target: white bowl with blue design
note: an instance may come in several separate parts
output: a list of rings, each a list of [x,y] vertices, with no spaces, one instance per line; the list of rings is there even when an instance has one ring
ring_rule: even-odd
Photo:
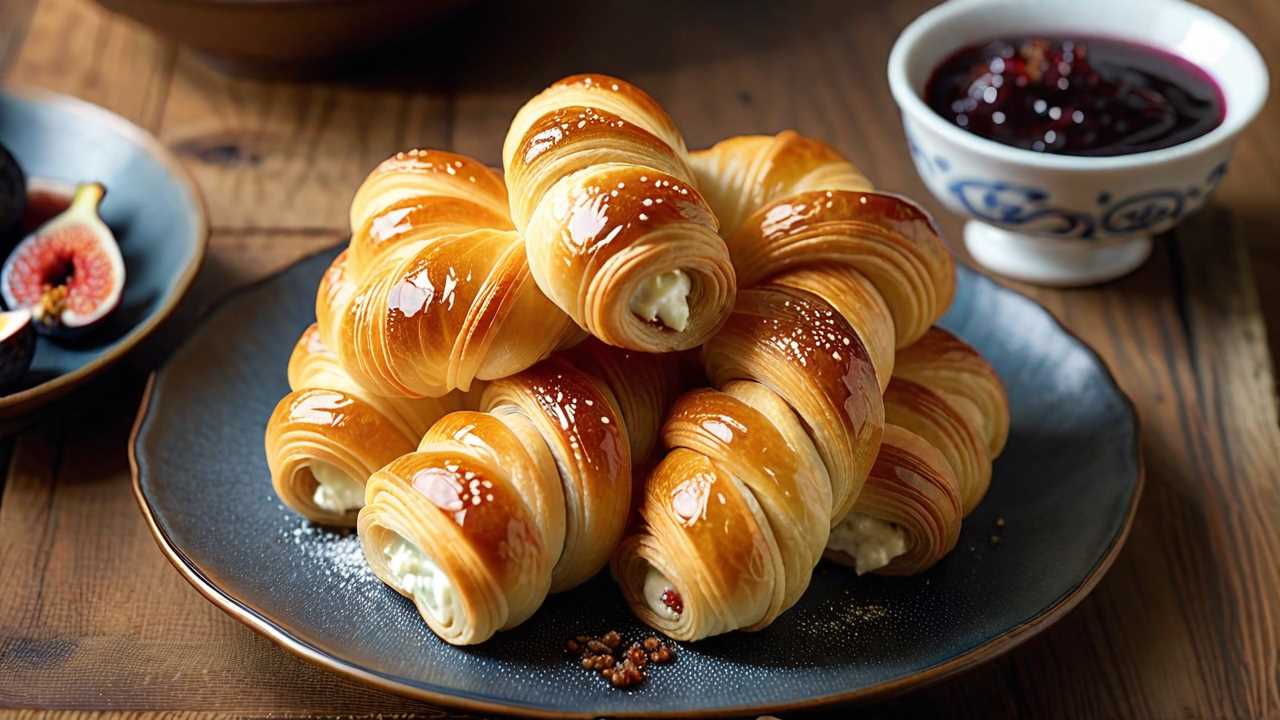
[[[969,218],[965,231],[966,247],[975,260],[996,273],[1034,283],[1059,286],[1087,285],[1117,278],[1139,267],[1152,252],[1152,237],[1173,228],[1181,219],[1202,206],[1225,175],[1238,135],[1259,112],[1268,94],[1269,75],[1259,52],[1239,30],[1209,11],[1179,0],[952,0],[919,17],[900,36],[891,53],[888,70],[891,90],[899,106],[913,161],[928,188],[946,207]],[[933,111],[922,99],[931,71],[956,50],[997,37],[1030,35],[1116,37],[1161,49],[1187,59],[1208,73],[1221,88],[1227,106],[1222,124],[1203,136],[1165,149],[1108,157],[1084,157],[1041,153],[1005,145],[966,131]]]

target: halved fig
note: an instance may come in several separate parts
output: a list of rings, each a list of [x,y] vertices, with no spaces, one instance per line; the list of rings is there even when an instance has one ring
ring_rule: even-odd
[[[0,390],[8,389],[20,380],[32,364],[36,346],[36,333],[30,312],[27,308],[0,313]]]
[[[30,308],[38,332],[64,336],[77,334],[102,321],[119,304],[125,280],[125,268],[119,248],[111,232],[98,216],[98,208],[106,189],[98,182],[78,186],[69,208],[28,236],[14,249],[0,270],[0,293],[9,309]]]
[[[27,187],[25,175],[20,165],[4,146],[0,144],[0,242],[7,248],[12,241],[11,237],[17,232],[19,224],[23,217],[27,202]]]
[[[20,223],[19,239],[27,236],[69,208],[76,190],[77,185],[57,180],[33,176],[26,179],[26,208]]]

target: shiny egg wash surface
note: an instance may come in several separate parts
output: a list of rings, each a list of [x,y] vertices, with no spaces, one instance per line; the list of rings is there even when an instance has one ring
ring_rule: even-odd
[[[1222,124],[1226,107],[1221,90],[1207,72],[1187,60],[1157,48],[1120,40],[1088,36],[1072,38],[1050,37],[1002,38],[963,48],[944,60],[933,72],[925,88],[925,102],[946,120],[979,136],[1022,149],[1053,154],[1102,157],[1132,154],[1175,146],[1206,134]]]

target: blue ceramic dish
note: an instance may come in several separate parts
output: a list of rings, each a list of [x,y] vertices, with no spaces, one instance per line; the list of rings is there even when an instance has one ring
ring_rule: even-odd
[[[530,621],[475,648],[452,648],[431,634],[408,601],[382,585],[366,570],[356,537],[310,526],[281,506],[272,491],[261,443],[267,416],[287,389],[285,368],[294,340],[311,320],[314,289],[334,251],[313,257],[225,302],[156,375],[143,403],[131,447],[138,500],[164,553],[193,585],[214,603],[286,649],[314,663],[375,686],[430,701],[469,709],[556,717],[747,714],[874,697],[929,682],[996,656],[1041,631],[1081,600],[1109,566],[1127,535],[1143,480],[1135,412],[1096,355],[1038,305],[969,271],[961,270],[957,301],[942,323],[986,354],[1007,383],[1013,418],[1010,443],[996,465],[991,491],[966,524],[957,550],[924,575],[905,579],[863,577],[823,563],[803,600],[762,633],[739,633],[680,647],[675,665],[661,667],[639,688],[619,692],[566,657],[561,648],[567,637],[617,628],[629,639],[643,633],[607,575],[550,600]],[[1005,518],[1002,543],[989,542],[997,517]]]
[[[62,395],[117,360],[149,334],[173,310],[199,270],[209,233],[200,195],[178,162],[150,135],[117,115],[78,99],[42,91],[7,88],[0,92],[0,141],[16,158],[28,176],[71,184],[97,180],[108,188],[100,212],[120,244],[126,268],[126,281],[121,302],[100,330],[85,341],[67,346],[40,339],[33,364],[16,391],[0,398],[0,419],[23,415]]]

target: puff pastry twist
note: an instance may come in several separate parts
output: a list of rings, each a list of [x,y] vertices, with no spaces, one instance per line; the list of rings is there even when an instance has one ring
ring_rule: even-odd
[[[720,325],[733,305],[736,284],[725,243],[717,233],[717,220],[695,186],[683,137],[660,105],[644,92],[623,80],[601,75],[575,75],[556,82],[524,105],[513,119],[504,144],[503,156],[512,220],[525,239],[530,267],[541,290],[582,328],[611,345],[654,353],[700,346]]]
[[[316,317],[324,343],[336,353],[340,363],[358,383],[381,395],[439,396],[454,390],[467,390],[475,379],[494,379],[516,373],[582,336],[579,330],[539,290],[531,275],[522,240],[508,218],[507,195],[501,177],[472,158],[434,150],[416,150],[397,154],[374,169],[355,194],[351,207],[352,242],[324,275],[316,299]]]
[[[886,428],[880,451],[852,511],[832,530],[825,555],[836,562],[853,567],[859,574],[870,572],[893,575],[911,575],[931,567],[956,545],[962,519],[978,505],[990,485],[993,460],[1004,447],[1009,425],[1009,410],[1004,388],[993,368],[971,347],[942,328],[933,327],[918,341],[897,353],[895,371],[884,396]]]
[[[654,444],[664,409],[680,390],[680,374],[674,358],[628,353],[590,341],[515,375],[487,384],[478,411],[447,414],[428,430],[416,450],[396,459],[372,475],[357,526],[365,555],[377,577],[413,601],[430,629],[452,644],[475,644],[524,621],[540,606],[547,594],[572,588],[601,570],[625,529],[632,490],[632,459],[645,457]]]
[[[801,596],[834,528],[847,518],[871,476],[867,522],[880,521],[878,493],[913,494],[941,507],[944,526],[959,524],[958,482],[939,452],[912,432],[891,426],[886,432],[883,392],[890,386],[896,350],[920,339],[948,306],[954,291],[954,266],[927,214],[901,197],[871,192],[863,175],[829,147],[789,132],[773,137],[734,138],[692,156],[697,179],[727,230],[726,239],[742,289],[727,324],[702,348],[703,365],[714,389],[695,391],[678,399],[662,431],[669,452],[649,477],[640,506],[644,526],[624,540],[613,560],[613,570],[631,607],[643,621],[677,639],[697,639],[733,630],[764,628]],[[923,463],[936,472],[917,483],[920,472],[895,472]],[[887,435],[890,452],[879,453]]]
[[[377,396],[355,382],[321,341],[314,323],[300,336],[289,359],[288,376],[291,391],[280,400],[267,423],[265,438],[266,454],[274,490],[285,505],[317,524],[354,527],[358,510],[363,504],[365,480],[377,469],[414,448],[425,431],[443,415],[463,406],[466,401],[460,394],[420,399]]]

